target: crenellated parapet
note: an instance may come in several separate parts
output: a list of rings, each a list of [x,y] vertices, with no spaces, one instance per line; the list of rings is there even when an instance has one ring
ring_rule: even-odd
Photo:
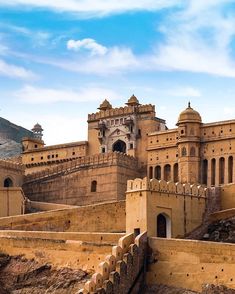
[[[146,253],[147,235],[146,231],[135,238],[133,234],[128,234],[123,237],[119,239],[118,245],[112,247],[112,253],[106,257],[104,261],[100,263],[96,272],[92,276],[90,280],[85,283],[84,289],[81,289],[78,293],[82,294],[89,293],[107,293],[111,294],[122,293],[129,293],[131,287],[138,276],[141,272],[143,268],[144,260]]]
[[[20,163],[15,162],[2,159],[0,161],[0,168],[2,168],[6,170],[13,170],[18,171],[22,173],[23,173],[25,169],[23,165]]]
[[[187,183],[183,184],[179,182],[178,183],[170,182],[172,181],[167,182],[163,180],[151,179],[150,181],[147,177],[142,179],[138,178],[133,180],[128,180],[127,185],[127,193],[129,192],[144,191],[148,191],[172,194],[176,194],[185,196],[186,195],[200,197],[207,197],[207,192],[209,191],[205,187],[200,185]]]
[[[82,168],[91,167],[100,167],[110,165],[116,165],[133,169],[135,170],[138,169],[138,160],[133,157],[123,153],[117,152],[112,152],[108,153],[97,154],[92,156],[87,156],[75,159],[76,160],[69,161],[47,169],[27,175],[25,178],[25,183],[31,182],[43,179],[60,175],[64,175],[69,173],[73,173]]]
[[[118,108],[114,108],[103,110],[98,111],[100,112],[93,113],[88,115],[88,122],[94,121],[107,118],[114,117],[118,116],[129,115],[133,113],[140,113],[138,114],[150,112],[155,112],[155,106],[150,104],[146,105],[140,105],[134,108],[131,106],[122,107]]]

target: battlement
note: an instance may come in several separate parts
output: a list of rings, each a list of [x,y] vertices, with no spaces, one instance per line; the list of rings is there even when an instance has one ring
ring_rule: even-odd
[[[0,168],[6,169],[17,170],[21,172],[24,172],[25,169],[23,165],[19,163],[6,160],[2,159],[0,159]]]
[[[76,159],[41,171],[30,174],[25,177],[25,181],[26,183],[50,177],[58,176],[60,174],[66,174],[74,172],[81,168],[90,167],[90,166],[94,167],[105,165],[117,165],[131,168],[136,170],[138,167],[138,160],[133,157],[129,155],[118,152],[112,152],[108,153],[97,154],[92,156],[87,156]]]
[[[207,195],[208,189],[200,185],[187,183],[183,184],[178,182],[179,183],[170,182],[172,181],[167,182],[163,180],[152,179],[150,180],[146,177],[147,178],[140,179],[138,178],[134,180],[128,180],[127,185],[127,193],[131,192],[142,191],[155,191],[163,193],[173,194],[193,196],[200,197],[207,197]]]
[[[155,114],[155,106],[150,104],[147,105],[140,105],[134,108],[132,106],[128,106],[117,108],[113,108],[105,110],[106,111],[102,110],[101,111],[94,113],[88,115],[88,122],[94,121],[106,118],[119,116],[133,114],[133,113],[137,113],[142,114],[140,113],[154,112]]]

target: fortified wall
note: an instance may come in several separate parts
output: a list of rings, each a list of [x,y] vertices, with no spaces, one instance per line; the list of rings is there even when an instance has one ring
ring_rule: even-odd
[[[171,238],[172,237],[182,237],[196,228],[201,225],[206,209],[207,190],[205,187],[192,184],[194,185],[169,182],[162,180],[150,179],[145,178],[141,179],[129,180],[127,185],[126,200],[126,226],[127,232],[142,232],[147,231],[148,236],[154,236]]]
[[[117,152],[111,152],[113,153],[108,153],[85,157],[80,158],[60,165],[50,169],[35,173],[26,176],[23,188],[25,193],[30,200],[48,202],[60,203],[74,205],[84,205],[101,202],[125,199],[126,184],[128,179],[132,179],[137,177],[141,174],[138,170],[138,163],[136,159],[128,155]]]

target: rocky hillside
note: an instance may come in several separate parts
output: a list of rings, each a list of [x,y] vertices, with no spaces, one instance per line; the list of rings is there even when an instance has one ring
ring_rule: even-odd
[[[56,269],[51,268],[51,266],[44,264],[45,265],[40,264],[33,260],[28,260],[20,256],[11,257],[4,254],[0,254],[0,294],[42,294],[46,293],[67,294],[75,294],[79,289],[83,288],[84,283],[90,278],[89,274],[81,270],[73,270],[68,268]]]

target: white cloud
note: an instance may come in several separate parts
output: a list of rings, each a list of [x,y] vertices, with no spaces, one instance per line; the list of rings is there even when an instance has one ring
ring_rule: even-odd
[[[22,8],[22,6],[38,8],[43,8],[57,11],[62,12],[70,12],[79,14],[88,17],[109,15],[110,14],[123,12],[144,10],[149,11],[155,11],[174,6],[179,5],[182,0],[141,0],[137,1],[129,0],[114,0],[110,1],[104,0],[62,0],[58,1],[50,0],[37,0],[39,1],[31,0],[12,0],[10,1],[0,0],[0,6],[17,6]]]
[[[69,40],[67,43],[67,48],[70,50],[78,51],[84,48],[85,49],[89,50],[91,53],[91,55],[104,55],[107,53],[108,49],[104,46],[100,44],[99,44],[93,39],[89,38],[85,38],[85,39],[74,41],[76,40]]]
[[[5,76],[12,78],[27,79],[35,79],[36,77],[36,75],[32,72],[22,67],[21,67],[11,64],[6,63],[5,61],[0,59],[0,75]]]
[[[25,102],[35,104],[45,103],[49,103],[64,102],[64,101],[71,102],[79,102],[94,101],[101,100],[106,98],[111,99],[117,99],[121,97],[118,94],[112,90],[98,87],[92,87],[88,85],[85,87],[77,90],[63,89],[44,88],[31,86],[32,85],[25,85],[22,89],[18,90],[15,94],[15,96]]]

